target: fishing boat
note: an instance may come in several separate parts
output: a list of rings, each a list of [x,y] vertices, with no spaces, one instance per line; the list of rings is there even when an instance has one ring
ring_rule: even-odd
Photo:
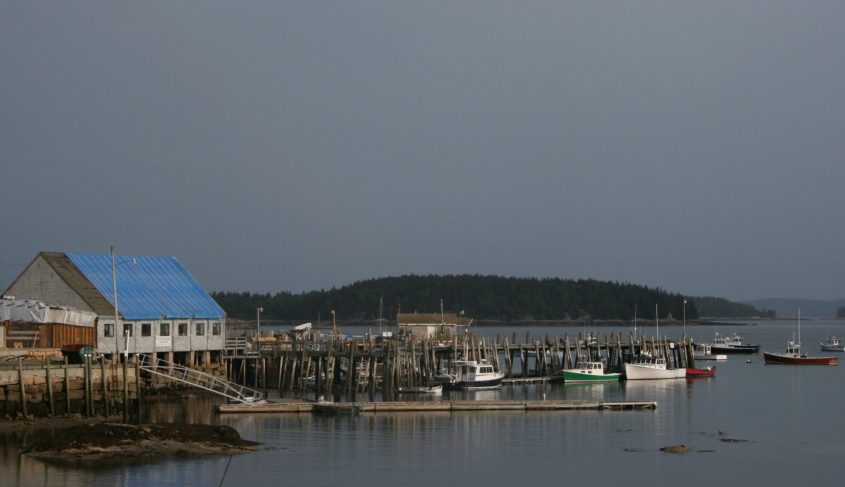
[[[686,368],[686,376],[688,379],[693,378],[715,377],[716,367],[714,366],[709,366],[704,368]]]
[[[788,341],[785,353],[781,354],[776,354],[763,352],[765,364],[807,365],[838,365],[838,360],[834,357],[813,357],[805,355],[801,351],[801,329],[800,308],[798,314],[798,339],[796,343],[795,339]]]
[[[734,334],[729,336],[724,336],[720,337],[717,332],[711,345],[711,351],[715,354],[755,354],[759,352],[759,345],[744,344],[741,335]]]
[[[642,354],[632,362],[625,364],[625,375],[627,380],[677,379],[686,377],[686,368],[668,368],[667,363],[665,358],[661,356],[652,356],[648,354]],[[657,309],[655,305],[656,343],[659,343],[659,322]]]
[[[666,359],[662,357],[641,357],[633,362],[625,364],[625,374],[627,380],[677,379],[685,378],[687,369],[683,368],[667,368]]]
[[[565,384],[591,383],[598,382],[610,382],[619,380],[621,373],[605,373],[603,362],[581,362],[577,367],[570,369],[564,369],[562,372]]]
[[[483,361],[482,362],[463,360],[453,361],[451,371],[442,371],[434,377],[435,381],[447,389],[487,389],[500,387],[505,374],[502,372],[495,371],[493,365]]]
[[[822,351],[845,352],[845,345],[843,345],[840,339],[834,336],[829,336],[824,342],[820,343],[820,348]]]
[[[763,353],[765,362],[767,364],[807,365],[838,365],[838,360],[834,357],[812,357],[801,353],[800,346],[800,342],[789,341],[784,354],[776,354],[765,352]]]
[[[694,343],[694,347],[694,353],[693,353],[695,360],[713,360],[720,361],[727,360],[727,354],[719,354],[713,353],[711,344]]]

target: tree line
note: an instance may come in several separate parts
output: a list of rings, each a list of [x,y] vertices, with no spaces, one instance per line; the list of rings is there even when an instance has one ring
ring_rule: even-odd
[[[381,316],[393,322],[397,313],[439,313],[441,298],[445,312],[461,313],[480,321],[491,321],[634,320],[635,313],[639,318],[653,319],[657,304],[661,320],[670,317],[681,320],[685,312],[687,319],[696,319],[700,313],[697,300],[663,290],[634,284],[586,279],[573,280],[556,278],[527,278],[475,275],[407,275],[364,280],[339,288],[299,293],[279,292],[274,294],[224,291],[213,292],[212,296],[230,317],[248,320],[256,319],[256,308],[263,307],[262,319],[288,321],[330,320],[333,309],[339,321],[373,322]],[[760,315],[752,306],[736,305],[749,314],[730,313],[723,316],[745,316]]]

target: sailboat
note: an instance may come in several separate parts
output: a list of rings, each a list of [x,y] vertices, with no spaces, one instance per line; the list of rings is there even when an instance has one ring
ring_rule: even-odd
[[[633,362],[625,364],[625,369],[626,379],[631,380],[670,379],[680,379],[686,377],[686,368],[681,368],[673,369],[667,368],[666,358],[655,353],[655,356],[642,356],[638,358]],[[657,312],[657,305],[655,305],[657,343],[659,343],[659,316]]]
[[[764,352],[764,359],[766,364],[810,365],[838,365],[838,360],[834,357],[810,357],[801,352],[801,325],[800,308],[798,311],[798,338],[797,343],[794,339],[787,342],[785,353],[779,354]]]

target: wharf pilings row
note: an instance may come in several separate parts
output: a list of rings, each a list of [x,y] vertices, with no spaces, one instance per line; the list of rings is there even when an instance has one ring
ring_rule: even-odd
[[[137,416],[143,383],[137,362],[107,363],[103,360],[94,362],[87,355],[82,364],[69,364],[67,358],[58,361],[46,355],[39,360],[26,360],[20,357],[12,367],[7,364],[0,368],[0,416],[19,417],[69,416],[78,415],[90,417],[96,416],[107,417],[122,416],[124,421]]]
[[[316,401],[325,394],[343,395],[355,402],[359,393],[369,394],[371,401],[377,391],[387,400],[394,400],[399,390],[433,385],[437,374],[456,360],[486,361],[505,374],[505,381],[511,383],[560,380],[563,368],[573,368],[584,362],[603,362],[609,372],[624,372],[624,364],[644,355],[666,357],[668,367],[694,367],[693,342],[686,336],[676,341],[664,336],[657,338],[631,334],[624,338],[620,332],[602,336],[584,335],[556,337],[546,336],[533,340],[528,333],[520,343],[515,332],[509,339],[498,336],[492,339],[473,334],[459,335],[448,341],[408,336],[385,339],[368,334],[361,338],[352,340],[331,336],[306,340],[276,340],[263,337],[238,352],[229,353],[224,357],[227,378],[234,382],[257,389],[278,390],[281,395],[305,395],[313,392]]]

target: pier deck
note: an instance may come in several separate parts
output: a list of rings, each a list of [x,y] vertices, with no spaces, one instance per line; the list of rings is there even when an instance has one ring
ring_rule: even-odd
[[[652,410],[656,408],[656,401],[617,401],[613,402],[573,400],[522,401],[510,400],[502,401],[415,401],[393,402],[271,402],[256,404],[229,404],[217,406],[216,411],[221,414],[252,413],[298,413],[302,412],[339,414],[360,413],[423,412],[486,411],[559,411],[582,410]]]

